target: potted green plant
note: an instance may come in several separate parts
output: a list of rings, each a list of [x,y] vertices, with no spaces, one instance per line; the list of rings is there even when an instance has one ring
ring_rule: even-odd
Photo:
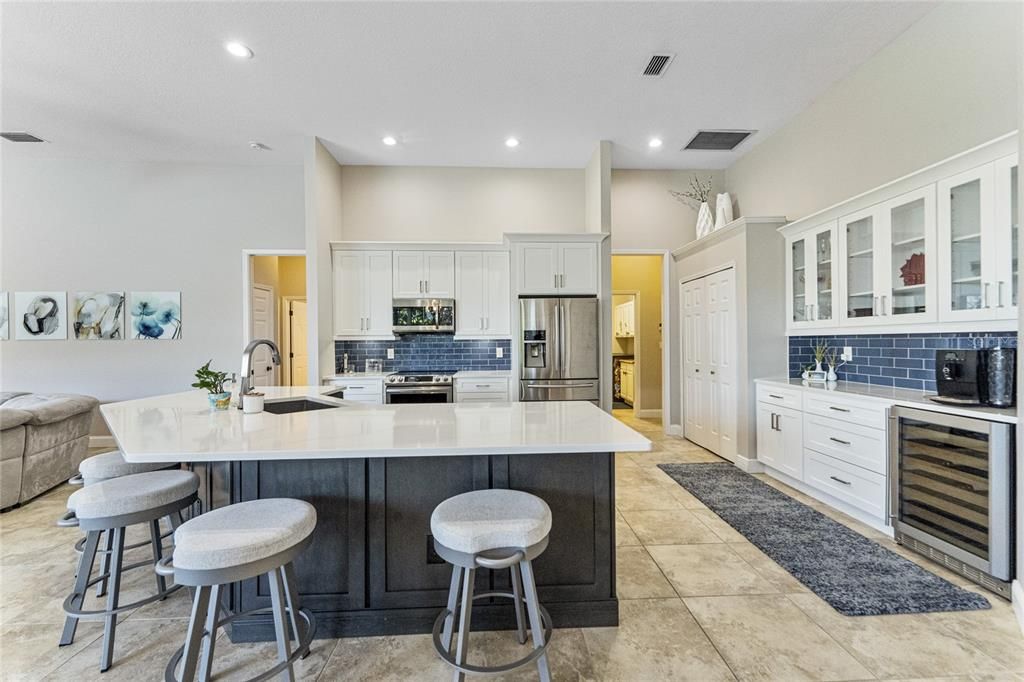
[[[227,410],[230,404],[231,393],[224,390],[224,385],[229,377],[228,373],[210,369],[211,359],[195,372],[196,381],[191,386],[195,388],[207,390],[210,407],[219,410]]]

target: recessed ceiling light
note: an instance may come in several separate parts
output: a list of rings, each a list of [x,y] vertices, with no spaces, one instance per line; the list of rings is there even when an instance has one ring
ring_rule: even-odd
[[[517,147],[520,143],[518,139],[514,137],[508,137],[505,141],[505,146],[510,147],[508,148],[513,148]]]
[[[664,142],[660,138],[654,137],[649,140],[648,146],[653,149],[660,148]]]
[[[397,139],[392,136],[386,136],[381,139],[384,145],[391,146],[395,146],[397,143]]]
[[[236,41],[232,41],[225,44],[225,49],[232,55],[236,57],[245,59],[252,58],[254,53],[250,48],[242,43]]]
[[[272,149],[272,148],[265,144],[257,141],[250,141],[249,145],[251,149],[259,151],[268,151]]]

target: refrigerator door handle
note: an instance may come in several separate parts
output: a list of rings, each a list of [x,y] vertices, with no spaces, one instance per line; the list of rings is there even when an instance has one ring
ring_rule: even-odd
[[[572,361],[571,356],[571,341],[570,337],[571,331],[571,325],[566,325],[565,302],[559,301],[560,315],[560,327],[559,331],[560,341],[560,354],[561,352],[560,366],[562,378],[573,378],[568,376]]]
[[[526,383],[527,388],[549,389],[570,388],[591,388],[595,386],[595,382],[579,382],[575,383],[560,384],[540,383]]]

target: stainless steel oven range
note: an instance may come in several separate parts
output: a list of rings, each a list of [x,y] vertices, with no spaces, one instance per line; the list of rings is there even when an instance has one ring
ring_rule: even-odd
[[[390,404],[443,403],[454,402],[453,385],[454,370],[427,371],[415,370],[398,372],[388,375],[385,379],[385,403]]]
[[[890,410],[890,515],[897,542],[910,548],[1008,599],[1014,572],[1014,428],[1011,424],[905,407],[895,407]]]

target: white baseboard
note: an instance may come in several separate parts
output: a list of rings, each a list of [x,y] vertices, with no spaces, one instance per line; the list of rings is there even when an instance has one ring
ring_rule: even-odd
[[[658,418],[659,420],[662,416],[662,409],[639,409],[641,410],[636,410],[635,414],[637,418],[653,419]]]
[[[666,435],[678,437],[682,437],[683,433],[682,425],[678,424],[670,424],[665,427],[665,431]]]
[[[117,447],[115,439],[111,436],[89,436],[89,448],[115,448]]]
[[[749,458],[741,454],[737,453],[734,465],[746,473],[760,473],[765,471],[765,467],[763,463],[753,458]]]
[[[1012,605],[1019,625],[1023,634],[1024,632],[1024,582],[1018,579],[1013,581],[1011,588]]]

